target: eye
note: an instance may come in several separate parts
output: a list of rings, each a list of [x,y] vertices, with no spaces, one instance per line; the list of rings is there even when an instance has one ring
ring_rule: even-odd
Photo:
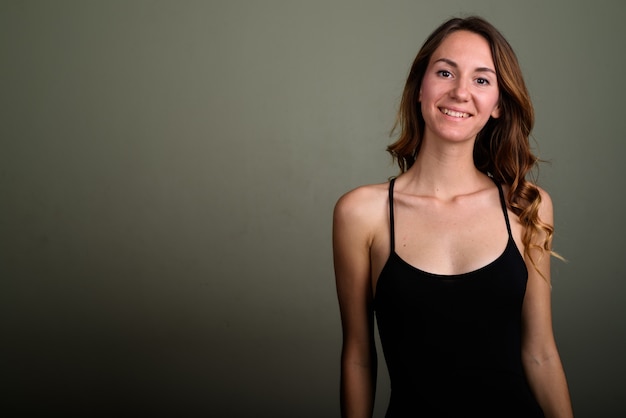
[[[476,80],[477,84],[486,86],[490,84],[489,80],[488,80],[484,78],[479,78]]]
[[[448,78],[452,76],[452,75],[449,71],[445,70],[441,70],[437,71],[437,73],[438,75],[444,78]]]

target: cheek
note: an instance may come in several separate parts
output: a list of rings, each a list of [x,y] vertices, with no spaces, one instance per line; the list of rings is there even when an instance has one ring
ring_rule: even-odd
[[[433,90],[431,85],[431,87],[427,86],[423,86],[419,91],[419,100],[418,100],[420,103],[432,101],[433,99]]]
[[[426,74],[422,80],[419,90],[418,97],[418,102],[426,101],[430,100],[433,95],[433,84],[428,74]]]
[[[489,111],[490,114],[494,117],[498,117],[499,115],[499,95],[497,94],[494,96],[484,97],[484,100],[482,101],[484,105],[484,109]]]

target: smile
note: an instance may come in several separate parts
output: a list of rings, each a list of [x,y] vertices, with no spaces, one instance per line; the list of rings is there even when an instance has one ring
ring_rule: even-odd
[[[471,116],[469,113],[460,112],[451,110],[446,108],[440,108],[440,111],[446,115],[458,118],[467,118]]]

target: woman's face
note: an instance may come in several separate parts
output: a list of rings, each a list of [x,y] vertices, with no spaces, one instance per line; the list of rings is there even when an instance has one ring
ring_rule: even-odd
[[[425,123],[424,142],[436,139],[458,142],[465,141],[474,141],[477,135],[491,117],[497,118],[501,114],[498,106],[499,92],[493,60],[489,44],[486,39],[475,33],[462,30],[449,34],[432,55],[420,88],[419,98]]]

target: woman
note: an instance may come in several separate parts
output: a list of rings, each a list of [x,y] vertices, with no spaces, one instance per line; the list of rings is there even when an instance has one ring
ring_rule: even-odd
[[[484,19],[472,17],[446,21],[427,39],[414,61],[405,87],[398,117],[399,139],[387,148],[399,165],[401,174],[387,183],[360,187],[343,195],[336,204],[333,223],[334,263],[343,330],[341,373],[342,414],[346,417],[372,417],[377,365],[374,337],[375,314],[391,382],[391,397],[386,417],[466,417],[569,417],[573,416],[566,380],[553,335],[550,300],[550,265],[553,213],[550,195],[524,178],[538,161],[531,152],[528,139],[534,120],[533,110],[514,51],[501,34]]]

